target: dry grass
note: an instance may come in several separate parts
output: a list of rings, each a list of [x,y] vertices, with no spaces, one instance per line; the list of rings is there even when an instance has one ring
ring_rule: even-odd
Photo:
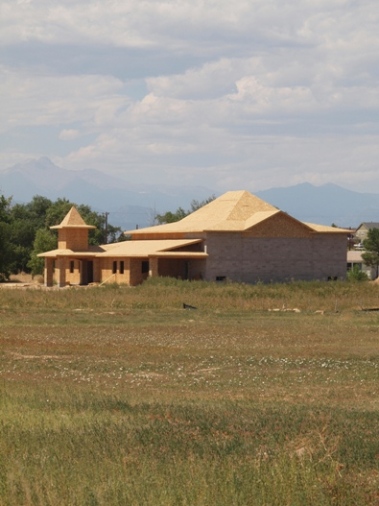
[[[379,419],[379,356],[377,342],[379,312],[360,309],[377,306],[379,286],[374,284],[320,283],[264,286],[192,284],[164,280],[134,288],[118,287],[53,290],[0,290],[0,431],[0,504],[18,505],[109,504],[283,505],[326,504],[352,505],[379,504],[379,444],[376,436]],[[183,302],[196,306],[196,310],[183,310]]]

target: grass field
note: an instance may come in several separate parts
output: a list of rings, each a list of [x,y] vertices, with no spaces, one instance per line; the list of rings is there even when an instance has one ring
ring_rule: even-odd
[[[191,506],[282,505],[379,505],[379,310],[379,285],[372,283],[296,283],[285,285],[226,285],[168,280],[151,281],[137,288],[112,287],[72,288],[56,290],[0,288],[0,506],[62,505],[187,505]],[[193,310],[183,310],[183,303],[197,307]]]

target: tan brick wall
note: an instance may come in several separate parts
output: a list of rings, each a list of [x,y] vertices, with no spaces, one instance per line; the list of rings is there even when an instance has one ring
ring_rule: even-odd
[[[266,282],[287,281],[292,279],[305,280],[319,279],[324,281],[329,277],[345,278],[346,272],[347,241],[345,236],[336,234],[315,234],[310,237],[297,238],[293,237],[276,237],[272,238],[258,237],[244,237],[240,234],[209,234],[207,240],[207,250],[209,255],[205,277],[209,280],[216,280],[216,276],[223,276],[234,281],[250,283],[260,281]]]

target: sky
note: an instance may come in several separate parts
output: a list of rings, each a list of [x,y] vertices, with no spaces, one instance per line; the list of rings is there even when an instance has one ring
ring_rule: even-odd
[[[58,166],[72,170],[92,168],[111,175],[146,184],[202,185],[218,192],[246,189],[251,192],[307,182],[317,185],[332,183],[357,191],[379,193],[379,6],[376,0],[125,0],[0,0],[0,171],[25,160],[47,156]]]

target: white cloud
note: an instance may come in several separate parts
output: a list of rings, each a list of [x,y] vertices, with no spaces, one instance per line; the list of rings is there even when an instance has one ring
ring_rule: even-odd
[[[80,121],[83,125],[93,126],[98,122],[106,123],[116,114],[117,110],[128,102],[127,97],[123,97],[118,93],[122,87],[122,83],[112,77],[92,76],[72,76],[66,77],[35,75],[3,68],[0,72],[1,78],[0,90],[2,97],[2,121],[1,125],[4,129],[11,127],[37,125],[62,125]]]
[[[4,0],[1,5],[0,41],[5,49],[0,84],[2,101],[0,130],[9,145],[4,147],[1,164],[4,168],[7,160],[36,154],[19,133],[22,129],[47,127],[54,131],[56,144],[49,142],[49,156],[67,168],[92,167],[116,173],[125,171],[149,182],[154,180],[180,183],[202,180],[209,186],[224,190],[230,187],[258,189],[307,181],[318,183],[330,181],[352,187],[365,177],[368,189],[376,177],[379,94],[379,11],[374,0],[295,0],[291,2],[259,0],[237,0],[232,3],[222,0],[182,0],[178,2],[155,0],[111,0],[107,2],[80,0]],[[130,97],[128,90],[139,89]]]
[[[72,129],[65,129],[61,131],[59,135],[59,139],[64,140],[72,140],[77,138],[80,136],[80,132],[78,130]]]

